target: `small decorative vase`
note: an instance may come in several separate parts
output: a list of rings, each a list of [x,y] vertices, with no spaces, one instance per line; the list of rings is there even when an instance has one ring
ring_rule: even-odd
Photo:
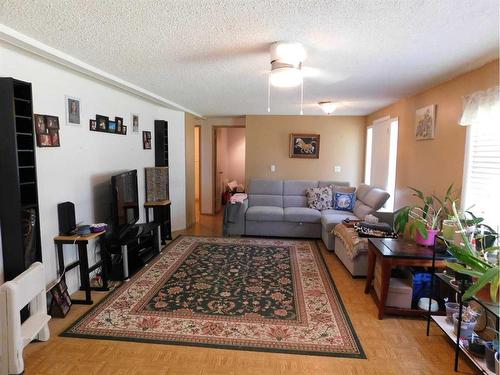
[[[490,371],[495,371],[495,352],[496,354],[495,348],[493,342],[487,342],[485,348],[485,360],[487,367]]]
[[[425,246],[434,246],[435,241],[435,237],[438,235],[439,231],[438,229],[430,229],[428,230],[427,231],[427,238],[424,238],[417,230],[415,233],[415,242],[420,245]]]

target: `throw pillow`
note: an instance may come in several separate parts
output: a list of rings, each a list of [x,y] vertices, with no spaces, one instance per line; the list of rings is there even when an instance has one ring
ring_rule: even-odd
[[[335,193],[339,192],[340,193],[353,193],[356,191],[356,187],[346,186],[334,185],[330,185],[330,187],[332,191],[332,206],[335,206]]]
[[[336,210],[347,211],[352,211],[354,208],[356,197],[355,193],[349,193],[335,192],[334,195],[334,209]]]
[[[331,209],[332,207],[332,189],[328,186],[324,186],[326,187],[312,188],[306,189],[306,194],[307,204],[309,208],[320,210]]]

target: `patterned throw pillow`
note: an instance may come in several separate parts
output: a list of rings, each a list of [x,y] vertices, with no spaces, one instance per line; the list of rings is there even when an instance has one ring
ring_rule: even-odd
[[[347,193],[335,192],[334,195],[334,209],[336,210],[349,211],[353,211],[356,199],[356,197],[355,193]]]
[[[306,189],[306,194],[307,204],[309,208],[320,210],[331,209],[332,207],[332,189],[328,186],[324,186],[326,187],[312,188]]]

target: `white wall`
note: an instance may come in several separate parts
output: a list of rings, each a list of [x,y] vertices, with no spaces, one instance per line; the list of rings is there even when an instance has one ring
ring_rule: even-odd
[[[201,131],[201,162],[201,184],[202,188],[201,195],[201,213],[206,214],[213,214],[213,126],[245,126],[246,119],[245,116],[232,117],[209,117],[202,122]]]
[[[108,187],[110,176],[120,171],[138,169],[140,204],[142,208],[144,197],[144,167],[154,166],[154,150],[142,150],[142,130],[153,131],[155,119],[167,120],[169,124],[169,161],[170,195],[172,202],[172,230],[185,229],[185,188],[184,113],[165,108],[119,89],[7,44],[0,43],[0,76],[9,76],[32,83],[34,113],[55,115],[59,117],[61,148],[36,148],[43,262],[45,266],[47,284],[56,278],[56,253],[52,237],[58,234],[57,204],[64,201],[75,202],[77,222],[91,223],[104,220],[109,210]],[[97,114],[123,117],[128,132],[127,136],[93,132],[89,132],[89,120]],[[64,99],[65,95],[81,98],[81,126],[70,126],[65,124],[65,114]],[[133,133],[131,124],[131,113],[140,114],[140,133]],[[68,282],[71,292],[77,289],[77,270],[72,270],[69,275]],[[76,257],[76,250],[71,246],[65,246],[65,259],[67,264]],[[94,244],[89,244],[89,257],[93,258]],[[140,221],[144,221],[144,210],[140,210]]]

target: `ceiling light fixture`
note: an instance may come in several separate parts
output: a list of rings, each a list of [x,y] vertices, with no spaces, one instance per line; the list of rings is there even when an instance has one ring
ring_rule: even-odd
[[[294,42],[275,42],[270,46],[271,66],[268,82],[268,112],[270,112],[270,102],[271,86],[283,88],[289,88],[301,86],[300,97],[301,95],[300,114],[303,115],[303,84],[302,63],[305,59],[305,51],[301,43]]]
[[[337,104],[333,103],[330,101],[322,101],[318,103],[318,104],[324,113],[329,115],[333,113],[336,109],[337,108]]]

